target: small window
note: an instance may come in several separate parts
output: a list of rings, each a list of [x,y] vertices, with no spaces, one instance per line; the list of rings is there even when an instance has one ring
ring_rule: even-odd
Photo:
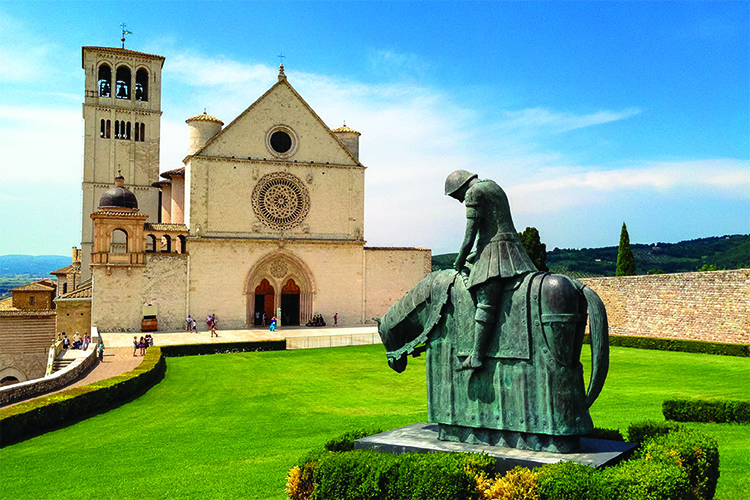
[[[291,149],[292,145],[292,140],[289,134],[284,131],[278,130],[271,135],[270,142],[273,149],[278,153],[286,153]]]
[[[143,142],[145,141],[145,125],[146,124],[142,123],[140,125],[140,141]]]
[[[127,122],[126,127],[126,135],[125,139],[130,140],[131,138],[131,123],[129,122]]]
[[[134,131],[134,139],[137,143],[139,140],[139,123],[137,122],[135,122]]]
[[[104,119],[101,120],[100,129],[100,136],[101,138],[105,138],[106,136],[106,124]]]
[[[107,120],[106,123],[106,138],[111,138],[111,120]]]
[[[118,139],[120,138],[120,121],[116,120],[115,121],[115,138]]]
[[[29,299],[29,305],[35,305],[35,298],[34,296],[30,296]]]

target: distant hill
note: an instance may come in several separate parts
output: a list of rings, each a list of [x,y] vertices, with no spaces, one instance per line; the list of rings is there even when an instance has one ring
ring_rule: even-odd
[[[704,265],[714,265],[719,269],[731,269],[750,268],[750,235],[729,235],[725,236],[704,238],[673,243],[631,244],[635,257],[638,274],[647,274],[649,271],[671,273],[695,271]],[[576,277],[615,276],[618,246],[611,247],[572,249],[555,249],[548,251],[547,264],[552,272],[567,274]],[[451,268],[456,253],[432,256],[433,270]]]
[[[40,256],[18,255],[4,255],[0,257],[0,276],[17,275],[29,275],[35,278],[50,277],[49,272],[65,267],[71,263],[71,256],[65,256],[48,255]]]

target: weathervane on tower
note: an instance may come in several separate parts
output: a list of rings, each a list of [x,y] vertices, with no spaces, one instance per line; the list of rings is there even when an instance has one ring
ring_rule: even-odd
[[[127,29],[127,25],[124,22],[120,24],[122,31],[121,41],[123,50],[125,47],[125,40],[126,35],[129,35],[133,33]]]

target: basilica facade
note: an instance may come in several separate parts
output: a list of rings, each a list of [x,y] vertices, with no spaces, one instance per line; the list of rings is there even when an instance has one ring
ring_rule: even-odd
[[[189,147],[182,165],[159,174],[160,91],[163,57],[119,48],[83,47],[83,65],[86,75],[82,242],[83,255],[82,279],[92,278],[91,322],[102,331],[139,331],[145,305],[155,308],[160,330],[181,330],[188,313],[198,318],[216,313],[221,328],[248,328],[257,323],[256,318],[278,316],[282,326],[305,324],[315,313],[329,319],[337,312],[340,325],[363,324],[380,315],[431,269],[431,252],[423,248],[367,248],[364,236],[365,167],[359,160],[360,133],[346,126],[331,130],[289,83],[281,64],[276,83],[229,124],[204,112],[186,120]]]

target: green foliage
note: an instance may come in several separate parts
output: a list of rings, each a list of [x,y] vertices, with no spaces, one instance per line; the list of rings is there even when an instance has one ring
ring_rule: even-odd
[[[681,429],[680,425],[673,422],[656,421],[650,420],[646,420],[630,424],[627,430],[628,442],[635,443],[641,443],[653,437],[667,435]]]
[[[728,399],[676,398],[663,401],[662,409],[665,419],[683,422],[703,422],[722,423],[727,422],[750,423],[750,401]]]
[[[522,244],[528,255],[539,271],[549,271],[546,263],[547,257],[546,244],[542,243],[541,242],[539,233],[536,227],[527,227],[523,232],[519,232],[519,236]]]
[[[584,437],[588,438],[606,440],[613,441],[622,442],[626,441],[618,429],[614,429],[600,428],[595,427],[591,433]]]
[[[680,430],[646,440],[636,453],[634,462],[641,461],[645,463],[652,461],[661,465],[668,465],[675,464],[684,471],[689,485],[689,494],[681,497],[691,499],[713,499],[719,476],[719,454],[717,441],[709,436],[689,429]]]
[[[664,270],[660,269],[651,269],[647,271],[647,275],[652,275],[665,274]]]
[[[637,274],[636,269],[635,258],[631,249],[629,236],[626,225],[623,221],[618,249],[616,269],[616,276],[631,276]]]
[[[458,500],[476,498],[476,475],[481,472],[489,473],[495,469],[495,459],[485,455],[435,453],[431,454],[408,453],[397,455],[366,450],[357,450],[349,452],[329,453],[319,459],[314,474],[315,489],[312,499],[336,499],[359,500],[371,499],[408,500],[414,499],[433,500],[453,499]]]
[[[609,335],[609,345],[612,346],[651,350],[675,351],[684,352],[729,356],[750,357],[750,345],[744,344],[730,344],[700,341],[675,339],[668,339],[651,337],[621,336]],[[587,333],[584,338],[584,343],[590,343],[590,337]]]
[[[53,429],[74,423],[83,418],[124,402],[145,392],[163,378],[167,366],[158,346],[148,350],[140,365],[130,372],[85,386],[70,389],[5,408],[0,409],[0,424],[2,428],[0,446],[6,446]]]
[[[585,465],[573,462],[564,461],[556,463],[545,465],[536,469],[540,500],[606,500],[604,484],[602,482],[602,474],[595,469]]]
[[[342,435],[332,439],[325,443],[324,448],[328,451],[332,452],[349,451],[354,450],[354,441],[358,439],[383,432],[383,429],[359,429],[347,432]]]
[[[696,270],[699,272],[714,271],[718,270],[716,265],[714,264],[704,264]]]
[[[681,500],[689,498],[689,486],[686,471],[673,462],[658,463],[650,460],[630,460],[604,470],[602,474],[602,481],[604,485],[604,497],[608,500]]]
[[[162,352],[165,357],[174,357],[203,355],[237,353],[242,352],[257,352],[286,350],[286,340],[269,340],[266,341],[228,342],[205,344],[193,344],[171,345],[161,347]]]

